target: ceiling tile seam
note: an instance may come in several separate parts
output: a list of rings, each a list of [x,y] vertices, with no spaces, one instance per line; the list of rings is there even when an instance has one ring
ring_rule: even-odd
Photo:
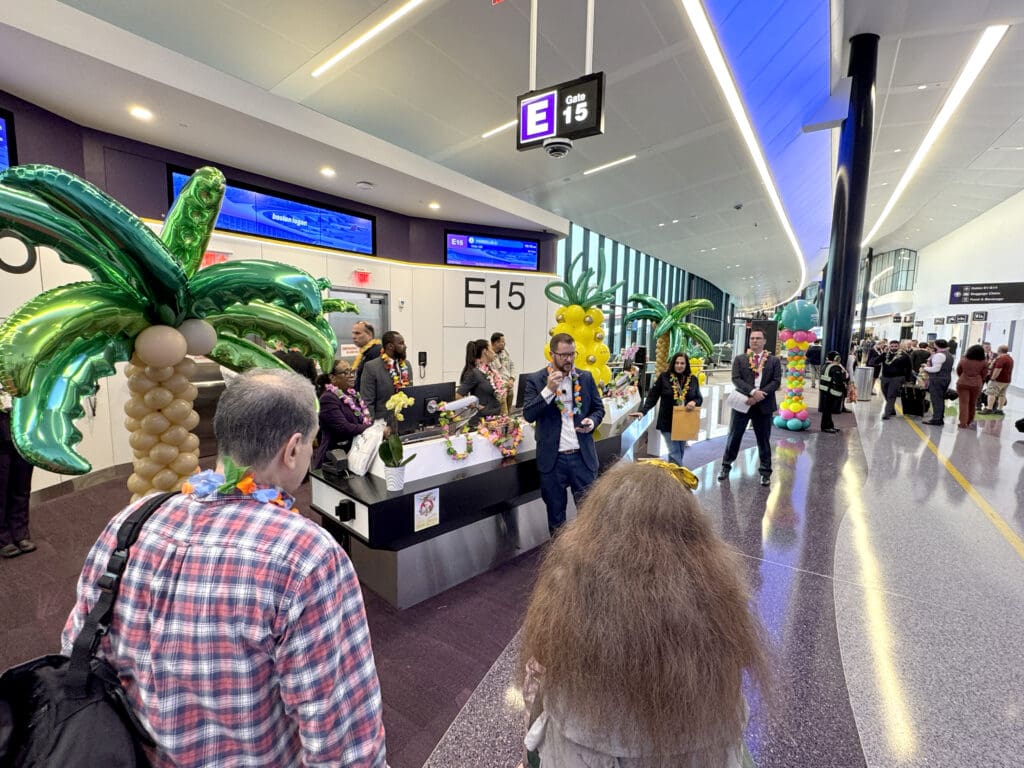
[[[223,0],[217,0],[219,4],[233,13],[245,19],[253,25],[261,28],[272,35],[302,51],[312,54],[317,53],[312,48],[298,41],[292,39],[273,27],[269,26],[241,9]]]

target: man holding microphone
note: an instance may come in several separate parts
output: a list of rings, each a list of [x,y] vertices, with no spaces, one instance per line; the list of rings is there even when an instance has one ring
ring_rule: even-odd
[[[567,504],[566,488],[571,488],[575,502],[579,504],[586,489],[596,478],[599,467],[593,432],[605,417],[604,407],[594,379],[589,372],[576,369],[574,364],[576,352],[574,339],[568,334],[556,334],[550,339],[551,364],[527,378],[523,418],[535,425],[537,463],[540,476],[541,493],[546,506],[551,535],[564,523]]]

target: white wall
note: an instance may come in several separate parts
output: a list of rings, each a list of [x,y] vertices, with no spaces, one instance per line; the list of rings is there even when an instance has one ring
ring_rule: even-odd
[[[391,326],[405,337],[417,384],[456,380],[464,364],[466,342],[500,331],[504,334],[518,373],[540,369],[546,363],[543,352],[556,309],[542,291],[553,276],[514,272],[496,272],[421,265],[354,256],[231,235],[214,234],[208,249],[231,254],[229,259],[262,259],[276,261],[303,269],[314,276],[327,276],[334,287],[385,291],[390,294]],[[97,397],[95,417],[90,412],[76,423],[84,437],[79,449],[96,470],[132,460],[122,410],[129,394],[122,374],[104,379]],[[41,248],[39,264],[30,272],[17,276],[0,271],[0,318],[7,316],[39,293],[65,283],[91,279],[84,269],[61,262],[54,252]],[[22,245],[11,238],[1,238],[0,254],[8,264],[24,262]],[[69,478],[36,469],[32,488],[43,488]],[[356,286],[351,273],[357,269],[371,273],[369,283]],[[416,363],[418,352],[427,351],[428,363],[423,378]],[[472,292],[467,296],[467,278]]]
[[[954,326],[934,326],[933,319],[954,314],[969,314],[974,311],[988,311],[988,320],[982,337],[996,346],[1009,343],[1009,330],[1012,320],[1017,322],[1011,350],[1015,363],[1012,385],[1024,388],[1024,304],[989,304],[953,305],[948,303],[951,283],[1024,282],[1024,192],[1021,192],[938,241],[920,251],[918,255],[918,273],[914,293],[914,308],[917,318],[925,321],[924,327],[915,331],[923,339],[926,333],[935,332],[940,339],[954,335],[963,343],[969,324]]]

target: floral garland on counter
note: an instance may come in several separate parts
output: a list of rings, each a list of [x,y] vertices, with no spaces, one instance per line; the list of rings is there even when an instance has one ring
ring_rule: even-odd
[[[472,435],[469,430],[468,422],[463,425],[461,429],[452,430],[452,426],[457,422],[457,415],[444,409],[445,403],[440,403],[441,410],[439,414],[439,422],[442,428],[446,453],[455,461],[465,460],[473,451]],[[452,433],[465,435],[465,449],[462,453],[456,450],[452,442]]]
[[[518,446],[523,437],[521,418],[513,416],[494,416],[482,420],[479,425],[477,431],[480,436],[487,440],[499,450],[504,457],[511,457],[516,455]]]

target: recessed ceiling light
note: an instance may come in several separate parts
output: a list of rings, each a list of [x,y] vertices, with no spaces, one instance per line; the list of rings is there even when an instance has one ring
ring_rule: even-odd
[[[384,31],[424,2],[426,0],[409,0],[384,19],[344,48],[319,67],[312,72],[312,77],[317,78],[347,56]]]
[[[360,180],[355,183],[356,187],[361,190],[371,190],[375,188],[375,184],[371,181],[365,180]]]
[[[486,139],[511,128],[517,124],[517,120],[512,120],[486,132],[481,135],[481,139]]]
[[[436,202],[437,201],[433,201],[428,204],[429,208],[433,210],[439,210],[441,207],[440,203]]]
[[[711,251],[717,251],[717,247],[713,247],[712,246]]]
[[[991,25],[985,29],[948,94],[933,122],[893,191],[884,208],[866,236],[862,240],[862,247],[869,244],[891,212],[935,143],[1005,35],[1009,25]]]
[[[901,148],[897,148],[892,151],[895,153],[901,153],[902,151],[902,149]]]
[[[927,89],[928,86],[926,84],[922,84],[918,86],[917,87],[918,92],[919,91]]]
[[[677,219],[673,219],[672,222],[674,224],[679,222],[679,220]]]
[[[336,173],[335,169],[329,166],[323,166],[320,170],[320,174],[327,178],[332,178],[336,177]]]
[[[592,174],[630,161],[636,159],[637,155],[635,153],[630,155],[626,156],[610,162],[584,171],[583,174],[584,176]]]
[[[882,181],[881,186],[888,186],[889,183],[887,182],[883,182]]]
[[[958,207],[958,204],[956,203],[951,203],[952,207]]]
[[[154,115],[149,109],[139,105],[134,105],[129,108],[129,114],[136,119],[143,121],[149,121],[153,119]]]
[[[658,227],[664,227],[666,223],[662,222],[658,224]]]
[[[706,251],[706,249],[700,249],[700,253],[705,253]]]

